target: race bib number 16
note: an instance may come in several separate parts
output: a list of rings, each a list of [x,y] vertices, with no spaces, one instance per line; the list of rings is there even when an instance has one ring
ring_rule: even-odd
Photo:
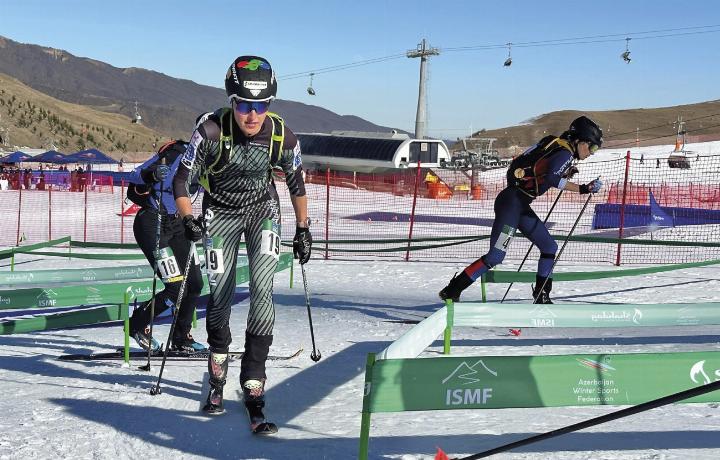
[[[157,251],[155,255],[157,263],[157,267],[163,282],[165,283],[178,281],[182,279],[182,275],[179,268],[177,261],[171,249],[169,248],[162,248]]]

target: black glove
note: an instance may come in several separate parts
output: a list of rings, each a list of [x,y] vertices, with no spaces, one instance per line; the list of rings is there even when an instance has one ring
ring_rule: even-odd
[[[309,261],[311,254],[312,237],[309,228],[305,227],[296,227],[296,232],[293,241],[293,250],[295,258],[299,259],[300,264],[303,265]]]
[[[191,215],[187,215],[183,217],[183,225],[185,229],[185,235],[188,240],[193,241],[198,241],[202,238],[203,232],[203,223],[202,218],[196,218]]]
[[[586,184],[581,184],[579,187],[579,193],[582,194],[595,193],[599,192],[603,185],[603,182],[598,178]]]

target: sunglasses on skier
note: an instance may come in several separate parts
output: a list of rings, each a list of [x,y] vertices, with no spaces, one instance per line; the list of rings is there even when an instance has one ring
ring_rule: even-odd
[[[243,115],[247,115],[253,110],[259,115],[266,113],[269,109],[270,101],[246,101],[234,99],[234,110]]]
[[[593,143],[589,141],[581,141],[588,145],[589,151],[592,155],[593,154],[601,148],[596,144]]]

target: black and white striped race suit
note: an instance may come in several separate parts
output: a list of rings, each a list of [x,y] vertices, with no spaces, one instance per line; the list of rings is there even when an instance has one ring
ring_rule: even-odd
[[[212,210],[213,217],[208,226],[209,237],[215,240],[221,237],[224,272],[214,275],[211,285],[211,298],[208,304],[206,323],[210,348],[214,353],[227,353],[232,340],[229,322],[235,285],[237,255],[241,237],[245,236],[250,272],[250,307],[247,320],[244,355],[241,366],[241,380],[265,378],[265,363],[272,340],[275,312],[272,298],[273,276],[278,263],[277,254],[262,250],[263,222],[267,226],[275,225],[279,250],[280,207],[276,189],[271,177],[271,168],[275,166],[283,169],[291,196],[301,197],[306,194],[302,173],[300,147],[295,134],[286,127],[283,146],[278,158],[272,158],[269,146],[272,133],[272,121],[267,117],[259,133],[251,138],[245,137],[235,123],[230,153],[225,159],[221,154],[220,141],[221,133],[219,116],[212,115],[195,130],[174,180],[174,197],[188,196],[188,179],[208,167],[209,191],[204,195],[203,210]]]

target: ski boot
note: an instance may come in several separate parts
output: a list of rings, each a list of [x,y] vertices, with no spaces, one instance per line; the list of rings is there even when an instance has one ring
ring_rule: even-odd
[[[536,278],[536,283],[533,289],[533,294],[534,304],[553,304],[553,303],[550,297],[550,293],[552,289],[552,278],[548,278],[542,277],[538,275]]]
[[[211,352],[208,361],[208,365],[210,389],[206,403],[202,410],[209,415],[219,415],[224,413],[223,400],[223,390],[226,380],[229,360],[227,353],[217,353]]]
[[[150,336],[150,327],[146,326],[144,329],[138,330],[130,334],[133,338],[142,349],[146,351],[150,348],[153,354],[161,351],[161,345],[155,338]]]
[[[473,281],[464,271],[459,274],[456,273],[454,277],[450,281],[447,286],[440,291],[439,295],[442,300],[450,299],[454,302],[458,302],[461,292],[472,284]]]
[[[129,321],[129,334],[137,343],[142,349],[146,351],[150,348],[153,353],[161,351],[161,346],[159,342],[150,336],[150,329],[149,325],[150,321],[150,301],[145,301],[134,309],[131,317]]]
[[[242,382],[243,398],[244,404],[246,408],[250,422],[250,428],[254,434],[265,435],[277,433],[278,429],[275,424],[267,421],[264,414],[263,409],[265,405],[264,388],[265,379],[258,380],[256,379],[250,379]]]
[[[202,344],[194,340],[194,339],[190,333],[187,333],[173,338],[171,348],[172,351],[179,351],[189,353],[189,354],[206,352],[207,348]]]

